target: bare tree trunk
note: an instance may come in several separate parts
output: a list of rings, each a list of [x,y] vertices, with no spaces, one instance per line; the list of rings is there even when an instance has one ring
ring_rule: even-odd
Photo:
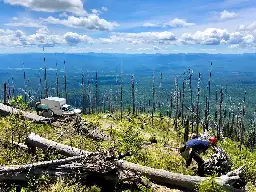
[[[246,92],[245,90],[243,102],[242,113],[241,126],[240,135],[241,133],[240,138],[241,145],[245,144],[244,143],[244,131],[245,133],[244,124],[245,110],[246,93]]]
[[[194,131],[194,110],[193,97],[192,82],[192,73],[191,69],[189,69],[190,75],[189,80],[190,94],[190,99],[191,113],[191,127],[193,133]]]
[[[48,96],[48,91],[47,80],[47,76],[46,63],[45,56],[44,58],[44,84],[45,98],[49,97]]]
[[[65,97],[68,102],[68,98],[67,87],[67,80],[66,67],[66,63],[64,60],[64,73],[65,71],[64,78],[64,87]]]
[[[223,97],[223,91],[221,87],[220,94],[220,103],[219,108],[220,106],[220,113],[219,124],[217,134],[217,138],[220,139],[220,133],[222,129],[223,131],[222,118],[222,111]]]
[[[179,92],[178,87],[177,78],[175,78],[175,103],[176,107],[175,105],[176,110],[175,114],[174,125],[175,130],[179,129],[178,128],[178,115],[179,111],[178,106],[178,98]]]
[[[56,63],[56,97],[59,97],[59,83],[58,70],[57,61]]]
[[[198,86],[197,99],[197,106],[196,111],[197,115],[195,116],[197,116],[196,123],[197,127],[196,125],[196,133],[198,134],[199,129],[200,117],[200,106],[199,108],[200,102],[200,87],[201,75],[199,72],[198,80],[198,84],[197,88]]]
[[[96,71],[95,85],[95,112],[98,113],[98,74]]]
[[[7,104],[7,84],[5,80],[4,85],[4,104]]]
[[[85,98],[85,88],[84,77],[84,73],[82,73],[82,109],[83,113],[86,113]]]

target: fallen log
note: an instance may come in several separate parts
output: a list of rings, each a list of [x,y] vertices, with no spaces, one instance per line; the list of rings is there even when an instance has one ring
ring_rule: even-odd
[[[52,149],[56,150],[61,154],[68,156],[86,155],[88,155],[92,153],[87,151],[86,151],[73,147],[66,145],[61,144],[50,140],[48,140],[33,133],[31,133],[28,137],[25,142],[26,143],[28,147],[34,148],[36,147],[40,148],[44,150],[48,150]]]
[[[149,167],[143,166],[125,161],[121,160],[115,160],[115,163],[118,168],[122,170],[127,170],[138,173],[147,177],[153,181],[157,183],[161,183],[161,184],[178,186],[187,189],[193,189],[199,184],[209,178],[207,177],[203,177],[186,175],[175,173],[170,172],[160,169],[156,169]],[[46,139],[32,133],[28,137],[27,142],[31,145],[35,147],[43,148],[43,149],[47,148],[51,148],[56,150],[63,154],[70,156],[88,154],[92,153],[90,152],[78,149],[72,150],[75,148],[52,141]],[[218,184],[223,185],[226,191],[232,190],[230,191],[235,191],[231,184],[236,181],[239,181],[242,172],[241,170],[243,169],[239,169],[215,179]]]
[[[30,164],[15,166],[1,166],[0,169],[0,181],[7,180],[23,181],[27,181],[28,180],[30,175],[34,176],[39,175],[46,174],[54,176],[59,176],[65,174],[67,174],[67,171],[75,170],[74,169],[74,167],[70,166],[69,168],[70,170],[66,170],[66,172],[60,169],[58,169],[59,166],[64,165],[71,165],[68,163],[72,163],[75,161],[79,161],[87,156],[84,155],[80,156],[69,157],[65,159],[56,160],[40,162]],[[67,169],[67,167],[64,168]]]

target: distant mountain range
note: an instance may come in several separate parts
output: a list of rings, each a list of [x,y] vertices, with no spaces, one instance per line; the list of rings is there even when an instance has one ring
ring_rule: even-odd
[[[145,73],[150,73],[163,71],[164,73],[181,74],[185,70],[189,68],[193,69],[195,73],[200,72],[204,74],[208,73],[210,67],[210,63],[213,62],[213,71],[220,73],[231,73],[238,72],[242,73],[245,72],[256,73],[255,65],[256,63],[256,54],[188,54],[146,54],[115,54],[97,53],[69,54],[59,53],[53,54],[47,53],[43,54],[37,53],[28,53],[26,54],[4,54],[0,55],[0,69],[17,68],[17,69],[26,68],[37,69],[44,68],[44,56],[46,59],[46,64],[47,68],[56,68],[56,62],[58,65],[58,69],[64,69],[64,60],[66,63],[66,67],[67,71],[72,72],[77,71],[81,72],[81,71],[116,72],[120,73],[121,69],[125,73],[132,73],[136,74]]]

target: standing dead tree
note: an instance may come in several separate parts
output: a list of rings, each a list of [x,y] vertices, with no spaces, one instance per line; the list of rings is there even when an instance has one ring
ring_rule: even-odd
[[[199,131],[200,115],[200,88],[201,74],[199,73],[198,77],[198,81],[197,90],[198,88],[197,96],[197,100],[196,115],[196,131],[197,135]]]
[[[176,131],[178,128],[178,122],[179,110],[178,105],[179,107],[179,90],[178,85],[177,78],[175,78],[175,92],[174,96],[175,108],[176,111],[175,112],[174,127]]]
[[[56,97],[59,97],[59,83],[58,70],[58,65],[56,61]]]
[[[134,81],[134,77],[133,74],[131,78],[132,90],[132,114],[135,115],[135,109],[136,111],[135,106],[135,86]]]
[[[84,77],[84,73],[82,73],[82,109],[83,113],[86,113],[85,98],[85,86]]]
[[[48,96],[48,92],[47,79],[47,73],[46,64],[46,60],[44,56],[44,84],[45,98],[49,97]]]
[[[68,100],[68,96],[67,87],[67,80],[66,67],[66,62],[64,59],[64,88],[65,96],[66,100]]]
[[[222,121],[223,115],[222,113],[223,111],[222,107],[223,103],[223,89],[221,88],[220,92],[220,96],[219,111],[220,109],[219,116],[220,116],[219,119],[219,123],[217,131],[217,138],[220,139],[221,135],[221,131],[223,131],[223,124],[222,126],[223,119]]]

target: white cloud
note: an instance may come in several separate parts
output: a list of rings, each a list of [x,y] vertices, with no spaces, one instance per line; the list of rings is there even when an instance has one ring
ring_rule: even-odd
[[[64,13],[59,14],[59,17],[68,17],[68,14],[66,12],[62,12]]]
[[[99,10],[95,9],[91,9],[91,12],[94,14],[98,15],[102,12]]]
[[[206,52],[216,51],[218,49],[201,49],[201,51]]]
[[[157,46],[154,46],[153,49],[156,50],[161,50],[161,48]]]
[[[102,7],[102,11],[107,12],[108,10],[108,8],[106,7]]]
[[[176,28],[181,27],[179,28],[183,27],[187,27],[197,25],[194,23],[190,23],[183,19],[182,19],[177,18],[173,19],[167,22],[163,23],[159,23],[147,22],[142,25],[144,27],[171,27]]]
[[[148,23],[145,23],[141,26],[146,27],[159,27],[160,25],[159,24],[147,22]]]
[[[108,8],[107,7],[103,7],[99,10],[95,9],[91,9],[92,14],[97,15],[103,14],[103,13],[108,11]]]
[[[151,51],[151,49],[149,48],[138,48],[134,51],[143,52]]]
[[[83,43],[81,42],[86,43],[92,43],[93,41],[94,40],[86,35],[80,35],[76,33],[70,32],[69,32],[65,34],[64,37],[64,38],[68,44],[74,44]]]
[[[231,33],[230,35],[230,39],[228,41],[229,44],[238,44],[242,42],[243,42],[243,35],[239,32],[234,32],[236,33]]]
[[[7,26],[18,27],[23,27],[34,28],[38,28],[42,27],[42,25],[38,23],[29,21],[27,22],[19,22],[9,23],[3,24]]]
[[[104,19],[99,18],[97,15],[90,15],[86,17],[80,17],[70,16],[66,19],[61,20],[57,18],[55,18],[51,16],[44,20],[45,21],[51,24],[57,24],[67,26],[67,27],[80,28],[91,30],[108,31],[112,30],[115,27],[120,26],[115,22],[109,22]]]
[[[219,19],[222,20],[226,20],[236,18],[239,16],[237,14],[233,12],[229,12],[226,10],[224,10],[224,11],[220,13],[220,15]]]
[[[180,41],[183,44],[194,44],[213,45],[218,45],[227,41],[230,39],[230,35],[229,32],[225,29],[224,29],[209,28],[204,31],[197,31],[197,32],[193,34],[189,33],[185,33],[181,36]]]
[[[176,27],[187,27],[197,25],[194,23],[188,23],[186,20],[182,19],[176,18],[172,20],[171,20],[168,22],[163,24],[163,26]]]
[[[175,35],[171,32],[163,31],[165,32],[151,32],[131,33],[114,33],[108,38],[101,38],[98,40],[102,43],[107,43],[105,44],[111,43],[116,44],[114,43],[119,43],[138,44],[175,44],[176,39]]]
[[[4,30],[0,29],[0,46],[12,47],[21,46],[30,46],[49,47],[53,47],[57,45],[64,45],[66,44],[71,45],[75,45],[79,43],[82,43],[89,44],[93,43],[93,39],[89,37],[86,35],[80,35],[76,33],[69,32],[63,35],[54,35],[49,31],[47,27],[44,27],[39,29],[33,34],[29,35],[19,30],[14,31],[12,30]]]
[[[11,18],[14,20],[18,20],[18,18],[16,17]]]
[[[228,48],[235,49],[235,48],[239,48],[241,46],[239,44],[235,44],[233,45],[229,45]]]
[[[256,22],[251,23],[253,24],[245,25],[240,25],[238,28],[239,31],[246,31],[251,32],[256,31]]]
[[[81,0],[4,0],[4,4],[5,3],[12,5],[21,6],[31,9],[35,11],[50,12],[64,12],[62,11],[68,12],[72,12],[73,14],[80,15],[85,15],[87,14],[85,10],[83,8],[83,4]]]

